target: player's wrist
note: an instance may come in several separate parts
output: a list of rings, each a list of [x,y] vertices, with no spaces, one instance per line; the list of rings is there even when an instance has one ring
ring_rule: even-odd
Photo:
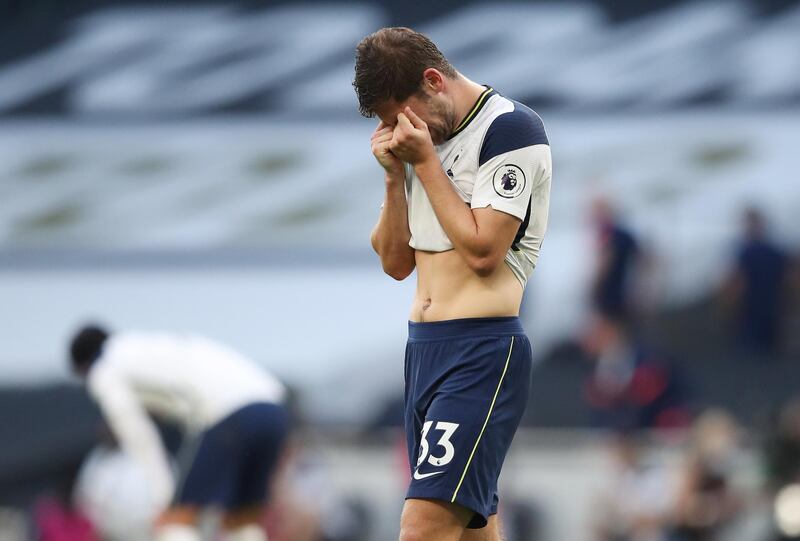
[[[414,169],[417,176],[423,183],[433,175],[439,172],[443,172],[442,166],[437,155],[433,155],[414,164]]]
[[[393,171],[385,170],[385,182],[388,187],[403,185],[405,181],[405,172],[403,168],[398,171]]]

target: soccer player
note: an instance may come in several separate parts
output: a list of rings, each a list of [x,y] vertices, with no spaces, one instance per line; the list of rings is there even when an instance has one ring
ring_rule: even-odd
[[[400,281],[417,268],[417,287],[411,310],[405,364],[405,422],[412,477],[401,519],[400,541],[499,540],[497,477],[528,400],[531,374],[531,349],[518,317],[524,287],[536,264],[547,222],[551,174],[550,147],[541,119],[529,108],[459,74],[427,37],[407,28],[385,28],[363,39],[357,46],[354,84],[362,115],[381,119],[371,139],[372,151],[385,172],[385,201],[371,240],[386,273]]]
[[[262,509],[267,497],[268,482],[278,462],[288,431],[288,415],[282,403],[287,392],[282,384],[251,361],[233,350],[200,336],[161,333],[121,332],[110,334],[102,327],[88,326],[78,331],[71,341],[70,354],[73,371],[84,380],[120,444],[143,467],[156,507],[164,510],[155,529],[156,541],[200,541],[200,536],[196,526],[199,512],[206,507],[221,507],[225,513],[222,520],[229,541],[264,541],[267,537],[260,525]],[[199,434],[195,457],[177,492],[167,455],[148,412],[180,421],[188,430]]]

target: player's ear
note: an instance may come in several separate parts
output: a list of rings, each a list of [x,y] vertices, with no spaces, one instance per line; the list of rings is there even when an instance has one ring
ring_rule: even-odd
[[[423,89],[429,92],[438,93],[444,91],[444,76],[440,71],[434,68],[427,68],[423,73]]]

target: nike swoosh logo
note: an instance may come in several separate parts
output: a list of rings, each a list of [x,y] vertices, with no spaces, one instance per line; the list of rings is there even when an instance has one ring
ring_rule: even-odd
[[[440,474],[444,473],[444,471],[440,470],[441,471],[436,471],[424,474],[419,473],[419,471],[415,469],[413,476],[414,480],[420,480]]]

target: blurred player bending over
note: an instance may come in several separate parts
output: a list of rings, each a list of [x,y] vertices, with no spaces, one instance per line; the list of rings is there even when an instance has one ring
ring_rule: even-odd
[[[400,281],[417,269],[417,287],[411,310],[405,369],[406,392],[405,423],[413,476],[401,519],[401,541],[497,540],[500,536],[497,521],[497,483],[501,467],[528,400],[531,372],[531,349],[518,317],[524,287],[535,266],[546,227],[551,179],[550,149],[542,121],[534,111],[458,73],[428,38],[407,28],[385,28],[363,39],[357,46],[354,84],[363,116],[381,119],[372,137],[372,152],[385,171],[385,201],[371,238],[386,273]]]
[[[90,326],[82,329],[73,338],[70,349],[73,370],[86,381],[90,393],[97,402],[122,448],[142,465],[157,506],[164,511],[155,528],[156,541],[197,541],[201,538],[195,526],[202,508],[219,507],[225,511],[222,523],[228,534],[227,541],[263,541],[267,538],[260,524],[269,479],[278,461],[288,430],[288,415],[281,404],[286,392],[284,386],[251,361],[231,349],[199,336],[158,333],[125,332],[109,334],[102,328]],[[181,422],[189,431],[201,432],[194,460],[176,493],[169,462],[155,427],[146,412],[160,414]]]

